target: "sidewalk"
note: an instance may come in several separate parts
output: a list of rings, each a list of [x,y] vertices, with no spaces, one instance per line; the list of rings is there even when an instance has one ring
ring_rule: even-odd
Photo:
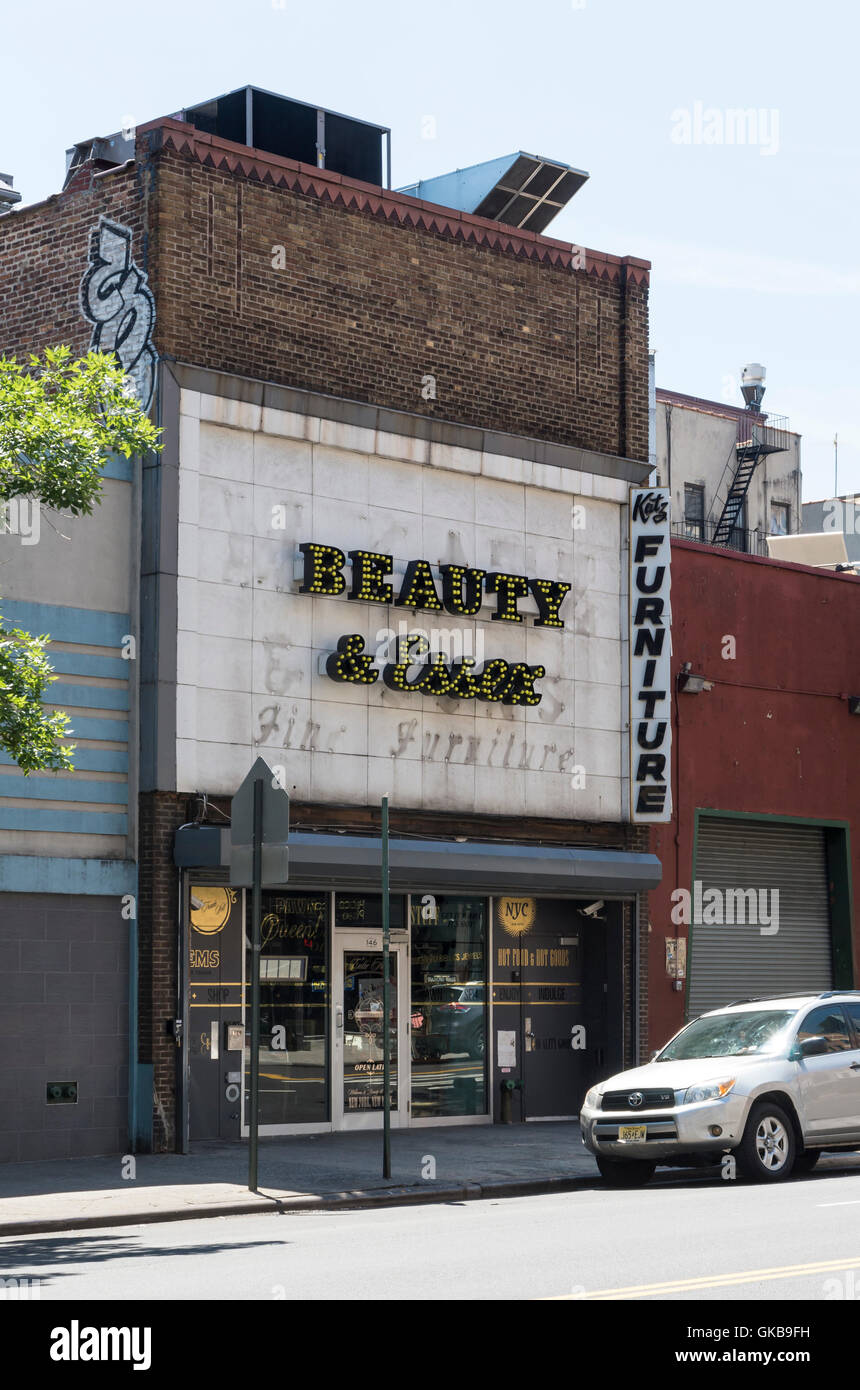
[[[260,1140],[258,1194],[247,1192],[247,1145],[215,1142],[195,1145],[190,1155],[137,1155],[135,1179],[123,1178],[121,1156],[0,1165],[0,1236],[276,1210],[303,1210],[507,1196],[574,1187],[597,1179],[596,1163],[582,1145],[575,1121],[506,1126],[449,1126],[391,1132],[392,1178],[382,1179],[382,1135],[380,1131],[330,1134]]]

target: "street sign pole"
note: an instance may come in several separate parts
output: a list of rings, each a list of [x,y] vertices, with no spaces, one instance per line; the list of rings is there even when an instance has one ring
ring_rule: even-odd
[[[389,970],[390,966],[389,847],[388,799],[385,795],[382,799],[382,914],[383,936],[383,1177],[387,1179],[391,1177],[390,1132],[390,1102],[391,1098],[390,1073],[390,1030],[389,1026],[390,996]]]
[[[258,1140],[260,1109],[259,1071],[260,1028],[261,930],[262,889],[282,888],[289,879],[289,796],[266,762],[259,756],[231,800],[230,861],[230,882],[233,887],[251,890],[251,906],[247,934],[250,949],[249,1148],[249,1190],[258,1190]]]
[[[250,1076],[249,1157],[248,1189],[256,1193],[258,1185],[259,1061],[260,1019],[261,900],[262,880],[263,796],[264,784],[262,778],[256,778],[253,789],[253,870],[251,938],[251,1021]]]

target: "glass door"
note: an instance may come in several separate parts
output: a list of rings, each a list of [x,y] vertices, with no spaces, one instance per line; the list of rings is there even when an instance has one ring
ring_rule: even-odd
[[[334,1018],[333,1116],[336,1128],[381,1128],[383,1116],[383,957],[379,935],[345,934],[337,939],[335,955]],[[391,1100],[391,1126],[407,1124],[409,1077],[403,1061],[408,1055],[404,1034],[406,1011],[403,998],[406,978],[406,947],[400,943],[391,945],[389,961],[390,1004],[389,1008]]]

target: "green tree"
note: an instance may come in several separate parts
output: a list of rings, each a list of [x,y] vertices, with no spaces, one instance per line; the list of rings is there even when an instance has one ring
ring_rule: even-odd
[[[130,455],[161,448],[160,432],[142,411],[126,377],[113,356],[93,351],[76,361],[69,346],[60,346],[30,357],[26,364],[0,356],[0,533],[7,528],[11,504],[17,499],[72,516],[89,515],[100,500],[104,463],[110,454]],[[56,679],[46,653],[49,635],[34,636],[6,625],[0,612],[0,746],[23,771],[73,769],[74,744],[64,743],[69,720],[64,713],[49,714],[41,707],[47,686]]]

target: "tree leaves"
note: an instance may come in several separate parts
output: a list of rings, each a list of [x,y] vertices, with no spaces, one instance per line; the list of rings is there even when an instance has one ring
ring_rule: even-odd
[[[72,753],[75,745],[62,743],[69,723],[68,716],[60,711],[49,715],[41,704],[46,688],[56,679],[45,652],[48,636],[33,637],[19,629],[5,629],[0,614],[0,745],[25,773],[36,770],[73,769]]]
[[[75,516],[91,515],[101,496],[104,462],[114,452],[126,456],[161,449],[160,432],[142,411],[130,383],[112,355],[93,351],[76,360],[68,346],[57,346],[20,364],[15,358],[0,357],[0,531],[3,519],[3,504],[14,498],[30,498],[41,506]],[[42,704],[55,677],[46,653],[48,635],[34,637],[19,629],[5,628],[0,613],[0,748],[11,756],[23,772],[72,769],[74,745],[65,742],[69,722],[66,713],[47,713]]]
[[[38,498],[45,507],[59,509],[74,515],[91,514],[101,492],[103,463],[112,451],[128,456],[158,447],[159,431],[143,414],[128,381],[113,357],[94,351],[75,361],[68,346],[46,349],[43,359],[31,355],[28,367],[14,359],[0,357],[0,500],[20,496]]]

